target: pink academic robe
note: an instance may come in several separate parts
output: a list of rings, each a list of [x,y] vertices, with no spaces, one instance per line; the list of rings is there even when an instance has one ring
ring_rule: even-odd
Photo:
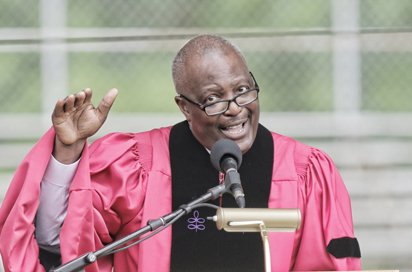
[[[171,173],[168,147],[170,127],[135,134],[116,133],[105,136],[84,149],[78,169],[70,188],[68,212],[60,234],[61,252],[63,263],[87,252],[94,251],[109,243],[146,225],[146,221],[171,213]],[[354,237],[350,201],[349,196],[338,172],[330,158],[319,150],[304,145],[287,137],[272,132],[274,143],[274,163],[270,196],[268,206],[274,208],[299,208],[302,215],[301,228],[295,233],[270,233],[270,243],[272,271],[305,270],[361,270],[360,258],[335,258],[325,250],[331,239],[345,237]],[[40,184],[51,155],[55,135],[52,128],[29,153],[19,167],[7,193],[0,211],[0,250],[6,271],[44,271],[38,259],[39,248],[34,236],[34,222],[39,200]],[[86,267],[86,271],[110,271],[113,264],[116,271],[135,271],[144,272],[169,271],[172,228],[168,228],[142,243],[116,255],[102,258],[98,262]]]

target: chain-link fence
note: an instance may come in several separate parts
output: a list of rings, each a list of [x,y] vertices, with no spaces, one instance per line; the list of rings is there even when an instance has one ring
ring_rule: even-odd
[[[412,79],[408,73],[412,68],[412,1],[394,1],[374,0],[350,1],[307,0],[299,1],[240,0],[222,1],[181,0],[169,1],[154,0],[148,1],[77,1],[12,1],[0,0],[0,112],[38,112],[48,110],[46,102],[87,87],[94,89],[98,97],[111,87],[116,86],[121,92],[113,111],[130,112],[177,111],[173,101],[174,90],[171,78],[170,65],[177,50],[188,38],[199,33],[218,33],[226,36],[238,44],[243,51],[262,89],[262,106],[264,111],[329,111],[341,109],[375,111],[411,111],[412,106],[410,102]]]

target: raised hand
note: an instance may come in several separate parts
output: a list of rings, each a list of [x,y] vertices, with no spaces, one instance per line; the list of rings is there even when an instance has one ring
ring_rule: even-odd
[[[55,144],[53,154],[58,161],[65,163],[70,163],[76,160],[80,155],[86,139],[96,133],[104,123],[118,93],[117,89],[113,89],[109,90],[96,108],[91,102],[92,92],[90,88],[85,90],[69,96],[62,100],[58,100],[55,106],[52,116],[52,121],[56,134]]]

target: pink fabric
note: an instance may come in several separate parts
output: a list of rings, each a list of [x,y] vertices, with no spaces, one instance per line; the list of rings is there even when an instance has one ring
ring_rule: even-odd
[[[334,257],[325,250],[330,241],[335,238],[348,237],[354,238],[350,198],[342,180],[332,160],[324,153],[319,150],[305,145],[290,138],[273,133],[275,145],[275,152],[272,184],[269,202],[269,208],[300,208],[302,219],[301,226],[296,233],[271,233],[270,240],[272,259],[272,271],[282,271],[293,270],[297,271],[312,270],[361,270],[361,258],[346,258],[338,259]],[[290,260],[290,263],[281,261],[283,259]]]
[[[66,262],[89,251],[93,251],[145,225],[148,220],[160,217],[171,211],[171,176],[168,147],[170,127],[137,134],[111,134],[95,142],[90,148],[85,148],[76,174],[70,189],[68,213],[60,234],[62,259]],[[269,203],[269,207],[280,208],[300,208],[302,215],[302,227],[295,233],[270,233],[270,240],[272,271],[303,270],[359,270],[361,267],[359,258],[349,258],[337,259],[326,252],[325,248],[331,239],[343,237],[353,237],[353,230],[349,197],[340,177],[330,158],[320,151],[306,146],[286,137],[274,133],[275,153],[273,175]],[[6,271],[44,271],[38,260],[38,248],[34,235],[34,217],[37,209],[40,183],[52,151],[54,137],[54,133],[51,129],[39,142],[27,156],[17,171],[0,211],[0,248]],[[100,260],[96,263],[87,267],[85,271],[110,271],[113,264],[116,271],[168,271],[170,265],[171,227],[129,250]]]
[[[49,131],[29,153],[19,167],[6,194],[0,210],[0,250],[2,257],[4,267],[6,271],[44,271],[38,259],[39,248],[34,238],[34,220],[39,202],[40,184],[49,160],[52,150],[54,142],[54,135],[53,131]]]

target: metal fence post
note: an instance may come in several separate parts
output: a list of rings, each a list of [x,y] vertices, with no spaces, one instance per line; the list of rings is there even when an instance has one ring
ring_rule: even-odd
[[[358,24],[359,18],[359,4],[358,0],[333,0],[331,13],[332,19],[332,29],[334,34],[333,39],[333,79],[334,101],[334,109],[336,113],[345,112],[357,113],[361,108],[361,68],[359,36],[358,37],[359,28]]]
[[[41,33],[42,40],[41,47],[41,79],[42,93],[41,91],[43,126],[46,128],[50,126],[50,116],[54,107],[56,100],[65,96],[68,88],[67,77],[68,67],[66,37],[66,8],[67,4],[66,0],[57,1],[51,0],[40,0],[40,11]]]

